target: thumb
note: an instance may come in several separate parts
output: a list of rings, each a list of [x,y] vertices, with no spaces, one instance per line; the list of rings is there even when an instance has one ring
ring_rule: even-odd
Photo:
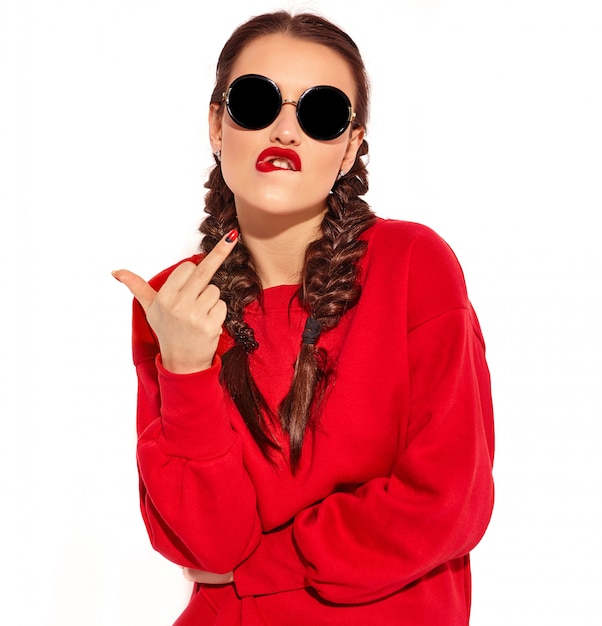
[[[112,272],[113,277],[127,287],[146,312],[156,297],[157,293],[144,279],[128,270],[121,269]]]

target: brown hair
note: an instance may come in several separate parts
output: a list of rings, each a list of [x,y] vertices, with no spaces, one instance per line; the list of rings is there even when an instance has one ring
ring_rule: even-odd
[[[357,303],[360,296],[357,263],[364,253],[366,242],[358,240],[359,235],[374,222],[375,218],[365,201],[359,197],[368,191],[367,170],[361,157],[368,153],[368,144],[364,139],[351,170],[336,182],[327,200],[327,210],[321,225],[322,236],[307,247],[301,283],[297,296],[308,316],[318,321],[322,330],[327,331],[337,326],[343,314]],[[250,372],[248,357],[258,346],[252,329],[243,321],[243,311],[248,304],[261,297],[261,285],[243,238],[215,275],[213,281],[221,289],[221,298],[229,305],[225,326],[236,344],[222,356],[222,382],[230,394],[255,440],[266,457],[272,459],[272,452],[279,449],[272,434],[274,419]],[[281,11],[255,17],[236,29],[222,50],[217,64],[216,83],[210,102],[220,103],[229,83],[232,66],[245,45],[260,36],[281,33],[327,46],[340,54],[350,66],[356,82],[356,94],[354,127],[366,126],[368,117],[369,87],[364,65],[357,47],[353,40],[337,26],[317,15],[304,13],[296,15]],[[326,351],[303,339],[289,392],[278,409],[278,418],[290,442],[290,464],[293,472],[298,468],[305,434],[332,373]],[[224,181],[218,161],[206,184],[206,217],[199,228],[203,236],[201,247],[204,252],[210,251],[225,233],[238,226],[234,196]]]

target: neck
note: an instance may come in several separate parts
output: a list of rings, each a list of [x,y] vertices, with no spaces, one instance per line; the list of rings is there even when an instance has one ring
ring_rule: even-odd
[[[289,216],[271,216],[260,223],[251,222],[247,223],[239,217],[239,223],[244,243],[250,254],[263,289],[286,284],[296,284],[300,283],[307,246],[313,241],[321,237],[321,229],[323,213],[306,220],[293,219]]]

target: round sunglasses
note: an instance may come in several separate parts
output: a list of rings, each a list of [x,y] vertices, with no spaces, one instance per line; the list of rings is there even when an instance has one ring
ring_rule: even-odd
[[[349,98],[340,89],[330,86],[322,85],[309,88],[297,100],[283,99],[280,90],[274,81],[261,75],[250,74],[237,77],[223,95],[229,115],[236,124],[248,130],[257,130],[265,128],[276,120],[284,103],[295,105],[297,119],[302,130],[310,137],[317,140],[325,141],[337,138],[344,132],[355,117]]]

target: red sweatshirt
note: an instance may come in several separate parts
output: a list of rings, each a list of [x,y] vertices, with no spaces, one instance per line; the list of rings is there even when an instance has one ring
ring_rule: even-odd
[[[313,433],[306,434],[300,468],[293,476],[285,458],[274,468],[264,459],[232,401],[219,383],[220,357],[232,341],[224,334],[211,369],[188,375],[176,375],[162,368],[158,346],[139,305],[134,306],[133,353],[139,379],[138,448],[142,512],[153,547],[171,561],[183,566],[219,573],[234,571],[234,584],[219,586],[198,586],[177,625],[389,626],[467,626],[470,604],[469,553],[486,530],[492,508],[493,421],[489,377],[480,327],[467,296],[462,270],[449,246],[425,226],[381,219],[363,234],[369,245],[361,264],[362,295],[357,306],[345,314],[337,328],[322,334],[317,345],[326,349],[337,369]],[[289,387],[307,315],[292,298],[298,286],[286,285],[265,289],[262,304],[255,302],[245,311],[260,348],[249,357],[253,377],[274,411]],[[151,282],[157,289],[170,274],[168,269]]]

